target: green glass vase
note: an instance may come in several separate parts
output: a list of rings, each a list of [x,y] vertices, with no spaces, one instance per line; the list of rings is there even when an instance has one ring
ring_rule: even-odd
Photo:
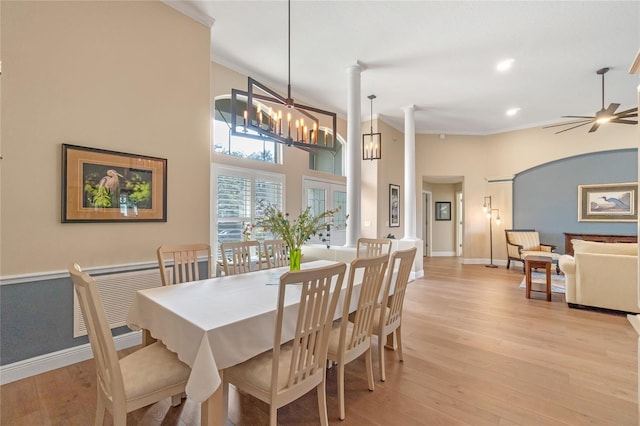
[[[295,271],[300,270],[301,260],[301,249],[292,249],[289,251],[290,269],[291,271]]]

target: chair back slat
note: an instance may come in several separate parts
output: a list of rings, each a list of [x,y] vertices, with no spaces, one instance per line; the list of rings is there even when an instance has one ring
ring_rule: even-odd
[[[107,397],[113,401],[114,406],[125,407],[125,391],[119,361],[112,336],[100,296],[93,278],[81,270],[80,265],[74,264],[69,267],[69,272],[71,277],[88,333],[90,344],[96,364],[97,385]]]
[[[383,254],[389,254],[391,245],[391,239],[385,239],[359,238],[357,242],[357,252],[356,257],[360,258],[363,257],[375,257],[379,256]]]
[[[385,321],[380,321],[383,327],[387,326],[400,321],[401,317],[406,289],[417,250],[414,246],[413,248],[392,253],[389,265],[389,269],[383,289],[382,307],[387,306],[389,310]],[[385,311],[383,308],[382,312],[383,316]],[[393,294],[389,294],[392,290],[393,288]]]
[[[200,243],[194,244],[171,246],[160,246],[157,250],[157,255],[163,286],[180,283],[200,280],[199,256],[206,256],[207,275],[206,278],[211,278],[212,265],[211,258],[211,249],[209,244]],[[167,257],[173,261],[173,270],[169,269],[167,263]]]
[[[348,351],[370,341],[370,337],[372,333],[373,319],[386,269],[388,262],[388,254],[384,254],[374,257],[356,258],[351,264],[342,316],[341,331],[341,342],[344,342],[344,351]],[[354,283],[358,270],[363,270],[362,278],[356,311],[353,320],[353,328],[350,336],[345,336],[346,340],[342,339],[342,334],[346,332],[346,326],[349,313],[350,301],[352,296]]]
[[[260,259],[260,243],[257,241],[245,241],[241,242],[228,242],[222,243],[220,247],[224,271],[225,275],[233,275],[240,274],[262,269]],[[255,262],[253,258],[255,256]]]
[[[296,327],[292,344],[291,361],[287,381],[287,386],[279,392],[285,392],[308,379],[325,374],[329,333],[336,309],[347,265],[341,262],[331,266],[287,272],[281,276],[277,310],[272,369],[272,377],[279,377],[279,359],[283,317],[285,309],[285,293],[292,290],[300,292],[300,302],[297,315]],[[272,390],[274,398],[277,392],[275,385]]]
[[[268,269],[269,268],[276,268],[280,267],[289,266],[289,258],[288,249],[287,245],[285,241],[281,239],[274,240],[266,240],[262,243],[264,248],[263,255],[265,256]]]

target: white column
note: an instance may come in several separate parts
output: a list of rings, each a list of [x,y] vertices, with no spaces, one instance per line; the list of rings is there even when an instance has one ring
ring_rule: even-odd
[[[361,73],[363,69],[360,65],[356,64],[347,68],[348,78],[347,123],[347,159],[346,166],[347,188],[347,212],[349,216],[346,229],[346,247],[355,247],[361,231],[361,150],[360,146],[361,130]]]
[[[416,209],[415,164],[415,105],[411,105],[404,108],[405,117],[404,130],[405,135],[404,154],[404,229],[405,231],[404,240],[416,240],[416,221],[417,213]]]

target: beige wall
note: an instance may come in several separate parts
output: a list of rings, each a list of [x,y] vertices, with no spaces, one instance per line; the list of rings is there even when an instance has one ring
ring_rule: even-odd
[[[504,241],[504,229],[512,225],[512,182],[490,182],[498,178],[508,177],[541,164],[560,159],[592,152],[638,147],[637,129],[633,126],[613,126],[604,126],[595,133],[589,133],[585,130],[576,130],[555,135],[550,129],[535,128],[487,136],[461,136],[449,135],[443,140],[437,135],[416,135],[416,173],[418,178],[425,176],[463,176],[465,226],[464,259],[489,259],[489,225],[482,210],[483,196],[492,195],[494,208],[499,208],[502,220],[500,226],[493,226],[493,237],[494,259],[507,259]],[[417,234],[422,236],[422,224],[418,221]]]
[[[127,264],[154,260],[158,245],[209,240],[210,66],[210,29],[159,2],[21,2],[1,1],[2,91],[1,247],[1,276],[63,270],[74,260],[85,267]],[[61,223],[61,143],[66,143],[164,158],[168,159],[168,222],[162,223]]]

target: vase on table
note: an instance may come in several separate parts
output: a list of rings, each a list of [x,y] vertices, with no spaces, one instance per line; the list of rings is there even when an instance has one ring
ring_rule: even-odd
[[[301,258],[301,249],[290,249],[289,253],[290,269],[291,271],[295,271],[300,270]]]

